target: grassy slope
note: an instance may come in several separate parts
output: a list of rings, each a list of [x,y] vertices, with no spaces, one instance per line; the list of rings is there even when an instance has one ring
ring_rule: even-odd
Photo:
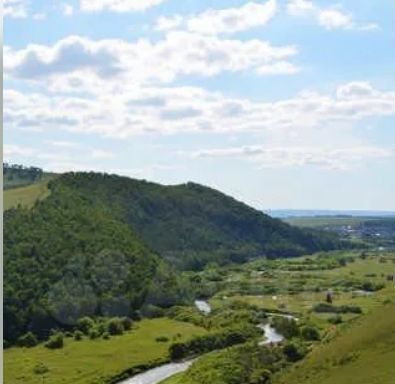
[[[41,180],[36,183],[30,184],[26,186],[17,187],[4,190],[3,195],[3,211],[12,208],[16,208],[19,204],[24,207],[31,208],[37,200],[41,200],[47,197],[50,193],[47,187],[48,182],[56,176],[52,174],[45,174]]]
[[[286,384],[290,383],[297,384],[348,384],[352,383],[365,384],[388,384],[393,382],[395,374],[395,321],[395,304],[388,304],[359,319],[332,341],[325,345],[316,348],[308,358],[278,378],[274,383],[279,384]]]
[[[204,334],[205,330],[190,324],[163,318],[164,319],[147,320],[137,323],[138,328],[121,336],[113,337],[109,340],[90,340],[86,339],[78,342],[67,338],[64,349],[58,350],[49,350],[41,345],[33,348],[12,348],[4,352],[4,382],[11,384],[25,383],[34,384],[42,384],[42,376],[33,373],[33,368],[40,362],[45,364],[50,370],[46,377],[45,383],[57,384],[64,383],[93,383],[98,384],[103,382],[103,378],[113,376],[128,368],[158,360],[164,360],[168,358],[167,351],[172,338],[178,334],[183,335],[178,340],[182,341],[194,335]],[[157,336],[166,336],[171,340],[167,343],[155,342]]]

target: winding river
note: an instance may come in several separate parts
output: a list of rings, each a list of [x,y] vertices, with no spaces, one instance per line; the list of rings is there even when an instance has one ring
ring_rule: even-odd
[[[154,368],[123,381],[118,384],[157,384],[174,375],[186,371],[196,359],[192,360],[176,363],[170,363]],[[280,334],[268,323],[258,325],[258,327],[264,331],[265,336],[265,340],[261,341],[259,345],[275,344],[284,340],[284,337]],[[196,300],[195,305],[198,310],[204,314],[208,315],[211,311],[211,306],[207,301],[201,300]],[[269,316],[283,316],[289,318],[297,319],[290,315],[272,313],[268,313]]]

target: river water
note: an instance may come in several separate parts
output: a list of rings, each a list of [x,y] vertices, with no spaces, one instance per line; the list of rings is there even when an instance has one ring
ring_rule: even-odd
[[[179,363],[171,363],[160,366],[149,370],[143,373],[137,375],[118,384],[157,384],[166,379],[178,373],[185,371],[190,367],[194,360],[192,360]]]
[[[169,363],[149,370],[143,373],[137,375],[118,384],[158,384],[168,378],[178,373],[186,371],[196,359],[178,363]],[[259,345],[275,344],[284,340],[284,337],[280,334],[268,323],[259,325],[257,326],[265,332],[265,340],[261,341]],[[196,300],[195,303],[196,308],[201,312],[207,315],[211,312],[211,307],[208,302],[201,300]],[[289,318],[295,318],[290,315],[273,314],[267,314],[273,316],[285,316]]]

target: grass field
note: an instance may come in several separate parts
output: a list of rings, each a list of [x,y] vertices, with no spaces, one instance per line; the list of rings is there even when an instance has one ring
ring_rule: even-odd
[[[135,329],[121,336],[115,336],[107,340],[100,339],[94,340],[85,339],[81,341],[75,341],[71,338],[66,338],[64,349],[50,350],[41,345],[33,348],[12,348],[5,351],[4,356],[4,382],[8,384],[40,384],[44,383],[57,384],[63,383],[84,384],[97,384],[104,383],[106,378],[113,377],[128,368],[143,364],[147,364],[157,361],[166,361],[168,357],[168,348],[173,338],[180,334],[176,341],[183,341],[195,335],[201,335],[207,331],[188,323],[163,318],[152,320],[145,320],[135,324]],[[34,368],[42,362],[49,370],[43,382],[42,375],[34,373]],[[165,336],[169,338],[169,342],[158,342],[154,339],[159,336]]]
[[[8,189],[3,191],[3,210],[5,210],[16,207],[20,204],[21,206],[25,207],[30,208],[34,205],[35,201],[44,199],[49,195],[49,191],[47,187],[48,182],[56,176],[50,174],[46,174],[39,182],[35,183],[25,186]]]
[[[394,382],[395,372],[395,321],[395,304],[389,304],[381,307],[352,323],[333,340],[327,344],[323,344],[315,348],[311,354],[303,361],[292,368],[287,372],[280,374],[274,382],[276,384],[319,384],[389,384]]]

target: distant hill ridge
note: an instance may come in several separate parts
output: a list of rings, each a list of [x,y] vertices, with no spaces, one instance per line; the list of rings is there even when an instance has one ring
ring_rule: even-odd
[[[272,257],[289,257],[321,250],[328,250],[340,246],[332,235],[319,233],[319,236],[312,232],[292,227],[222,193],[211,188],[194,183],[170,186],[113,175],[90,173],[67,173],[50,183],[50,189],[55,195],[57,189],[68,188],[92,201],[110,208],[111,214],[130,225],[151,248],[166,258],[185,268],[196,268],[216,257],[220,261],[244,261],[258,255],[266,255]]]

